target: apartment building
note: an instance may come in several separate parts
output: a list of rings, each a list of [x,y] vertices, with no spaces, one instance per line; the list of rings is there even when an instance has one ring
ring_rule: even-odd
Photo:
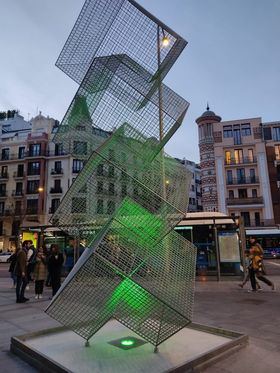
[[[195,212],[202,211],[201,190],[201,172],[200,165],[199,165],[192,161],[188,160],[184,158],[183,160],[177,159],[179,162],[185,166],[187,170],[191,172],[192,176],[192,178],[190,184],[189,195],[189,199],[188,212]]]
[[[266,144],[263,137],[261,118],[250,118],[228,121],[221,121],[221,117],[208,109],[196,120],[199,131],[199,142],[201,162],[202,200],[204,211],[217,211],[231,215],[243,216],[246,227],[274,226],[274,217],[272,203],[268,162],[267,164]]]
[[[272,122],[262,123],[263,137],[265,143],[268,167],[270,186],[272,202],[275,223],[279,225],[280,223],[280,121],[276,122]]]

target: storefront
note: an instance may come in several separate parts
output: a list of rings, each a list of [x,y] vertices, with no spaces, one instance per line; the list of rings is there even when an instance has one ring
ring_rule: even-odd
[[[203,212],[197,213],[188,213],[184,219],[178,224],[175,230],[187,239],[195,244],[197,248],[197,275],[201,276],[210,275],[216,275],[219,280],[220,275],[240,275],[240,265],[242,261],[242,256],[238,228],[237,224],[232,217],[216,212],[213,213]]]

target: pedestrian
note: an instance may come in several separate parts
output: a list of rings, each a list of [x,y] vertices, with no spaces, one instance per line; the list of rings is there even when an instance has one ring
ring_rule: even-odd
[[[27,254],[27,278],[28,282],[27,287],[26,289],[29,290],[29,285],[28,285],[32,280],[33,282],[32,274],[34,270],[35,264],[36,251],[34,246],[32,240],[26,240]]]
[[[45,282],[46,287],[51,287],[51,282],[49,268],[49,258],[51,254],[51,249],[49,244],[47,247],[46,245],[45,252],[47,263],[47,275],[46,284]]]
[[[15,273],[15,269],[17,258],[17,254],[19,250],[19,248],[18,246],[13,254],[12,254],[8,260],[8,261],[10,264],[9,268],[10,276],[13,282],[12,288],[14,288],[16,287],[16,283],[17,277]]]
[[[253,292],[257,291],[256,278],[271,287],[272,290],[276,290],[275,284],[273,283],[268,279],[264,276],[265,272],[263,262],[263,250],[260,244],[258,244],[256,239],[254,238],[250,238],[250,258],[249,273],[251,282],[252,290]]]
[[[43,293],[44,283],[46,279],[47,273],[47,262],[46,257],[44,254],[43,249],[44,248],[40,247],[35,257],[35,264],[33,273],[35,282],[35,299],[41,299]]]
[[[19,303],[24,303],[29,300],[29,299],[24,296],[25,290],[27,283],[27,256],[26,249],[21,247],[18,249],[15,267],[14,271],[17,277],[16,290],[16,302]]]
[[[250,264],[250,252],[249,250],[245,250],[244,270],[244,278],[241,284],[238,284],[239,287],[244,288],[245,284],[250,280],[250,274],[249,270]],[[259,290],[261,290],[261,288],[258,281],[256,279],[256,288]]]
[[[75,243],[75,239],[72,237],[70,237],[69,240],[69,245],[66,247],[65,248],[63,253],[64,255],[64,261],[65,275],[67,276],[71,271],[74,265],[74,257]]]
[[[49,258],[49,262],[48,262],[51,281],[52,291],[52,296],[54,296],[57,292],[60,287],[61,283],[61,273],[62,267],[64,260],[63,255],[60,251],[58,245],[52,243],[51,248],[51,254]]]

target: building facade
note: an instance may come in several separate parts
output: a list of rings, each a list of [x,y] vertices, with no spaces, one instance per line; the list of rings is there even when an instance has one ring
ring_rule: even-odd
[[[242,216],[246,227],[274,226],[275,221],[272,200],[272,187],[270,182],[272,166],[268,161],[268,144],[273,150],[273,171],[277,174],[275,159],[277,152],[277,143],[272,139],[265,141],[263,128],[270,126],[262,123],[261,118],[250,118],[228,121],[221,121],[221,118],[207,108],[206,112],[196,120],[199,130],[199,136],[201,167],[202,191],[202,204],[205,211],[218,211],[231,215]],[[275,188],[274,199],[277,199]]]
[[[187,170],[191,172],[192,176],[191,183],[190,181],[189,197],[188,212],[197,212],[202,211],[201,190],[201,172],[200,165],[192,161],[188,160],[184,158],[183,160],[178,159],[179,162],[185,166]]]

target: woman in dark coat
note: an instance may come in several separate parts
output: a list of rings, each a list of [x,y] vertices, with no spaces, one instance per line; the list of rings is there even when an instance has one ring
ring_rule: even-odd
[[[51,248],[51,252],[48,263],[49,270],[51,282],[52,290],[52,296],[54,296],[57,292],[60,287],[61,283],[61,273],[63,262],[64,260],[63,255],[59,250],[59,249],[58,245],[52,243]]]

